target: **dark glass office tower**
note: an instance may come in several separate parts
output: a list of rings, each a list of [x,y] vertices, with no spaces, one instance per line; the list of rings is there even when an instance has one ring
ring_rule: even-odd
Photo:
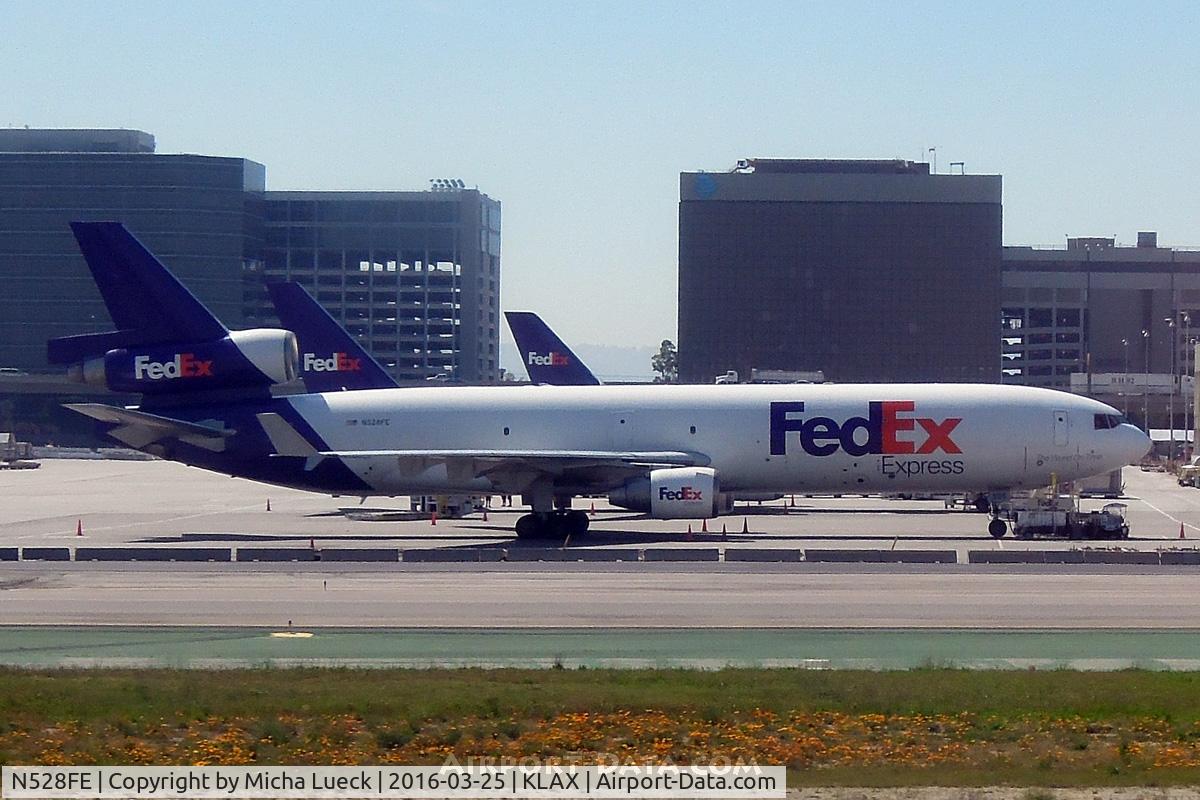
[[[1002,245],[1001,180],[999,176],[929,174],[928,164],[899,161],[756,160],[741,162],[733,173],[682,173],[679,214],[679,359],[681,380],[705,383],[732,369],[747,379],[752,369],[821,370],[832,381],[999,381],[1000,349],[997,335]]]

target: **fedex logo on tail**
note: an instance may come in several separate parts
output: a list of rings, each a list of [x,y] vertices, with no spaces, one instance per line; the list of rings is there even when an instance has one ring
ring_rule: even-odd
[[[197,359],[193,353],[183,353],[175,355],[173,360],[163,362],[159,361],[153,361],[150,356],[141,355],[134,358],[134,379],[139,380],[143,379],[156,380],[213,376],[212,361]]]
[[[868,415],[852,417],[841,422],[825,416],[799,417],[805,409],[804,402],[771,402],[770,407],[770,455],[786,455],[789,433],[798,433],[801,448],[811,456],[830,456],[841,449],[851,456],[874,454],[931,454],[938,451],[953,454],[962,452],[951,435],[962,419],[956,418],[937,419],[915,416],[915,401],[873,401],[868,403]]]
[[[307,372],[336,372],[361,371],[361,358],[350,358],[346,353],[336,352],[327,358],[319,357],[313,353],[305,353],[303,360],[303,370]]]
[[[570,359],[564,354],[552,351],[544,355],[536,352],[528,352],[527,365],[548,366],[565,366],[570,363]]]

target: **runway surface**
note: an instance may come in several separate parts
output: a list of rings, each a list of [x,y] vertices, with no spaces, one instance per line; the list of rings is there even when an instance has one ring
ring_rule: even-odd
[[[694,627],[1076,629],[1104,628],[1155,629],[1200,628],[1200,594],[1194,569],[1139,568],[1080,569],[1071,565],[1054,568],[905,567],[885,565],[838,569],[788,568],[784,565],[508,564],[453,569],[432,565],[373,565],[65,564],[21,563],[0,566],[0,620],[3,624],[262,626],[371,627],[437,628],[560,627],[567,628]]]
[[[323,629],[310,631],[239,628],[59,628],[0,628],[0,664],[27,667],[145,667],[228,668],[254,666],[458,667],[611,668],[671,667],[716,668],[731,666],[798,667],[812,669],[903,669],[926,666],[986,669],[1069,668],[1099,670],[1130,668],[1196,670],[1200,665],[1200,634],[1193,632],[1091,631],[982,632],[978,631],[806,630],[754,629],[727,630],[597,629],[593,631],[506,629],[488,631],[370,630]]]

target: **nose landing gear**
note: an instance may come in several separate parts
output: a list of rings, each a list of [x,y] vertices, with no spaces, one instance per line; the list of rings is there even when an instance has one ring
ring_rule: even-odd
[[[1008,531],[1008,525],[1004,520],[998,517],[994,517],[988,524],[988,533],[995,538],[1002,538]]]

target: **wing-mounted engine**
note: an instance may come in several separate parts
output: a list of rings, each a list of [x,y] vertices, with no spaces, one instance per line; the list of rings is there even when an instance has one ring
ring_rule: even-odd
[[[91,385],[106,387],[113,391],[153,395],[222,389],[262,388],[291,381],[298,375],[298,346],[293,332],[277,329],[260,328],[231,332],[219,339],[191,344],[150,345],[112,349],[103,355],[74,364],[68,373],[72,379]]]
[[[714,517],[726,506],[725,499],[719,490],[719,480],[715,469],[703,467],[680,467],[650,470],[648,476],[631,479],[623,486],[609,493],[609,501],[614,505],[645,513],[656,519],[698,519]]]

